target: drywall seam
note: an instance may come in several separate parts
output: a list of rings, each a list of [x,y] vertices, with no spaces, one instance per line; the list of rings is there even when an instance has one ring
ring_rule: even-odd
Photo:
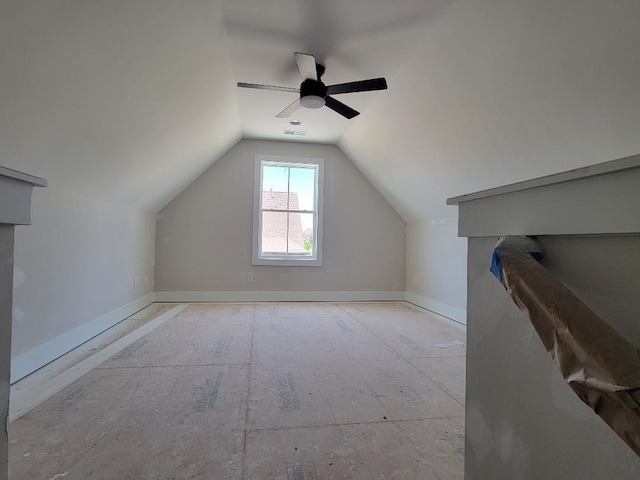
[[[281,301],[396,301],[405,299],[405,291],[270,291],[237,291],[233,292],[213,291],[161,291],[155,293],[155,302],[175,302],[182,303],[205,302],[231,302],[235,301],[246,302]]]
[[[29,390],[16,391],[11,399],[9,421],[12,422],[17,419],[94,369],[126,347],[149,333],[173,317],[189,305],[179,305],[145,324],[91,356],[82,361],[43,384]]]
[[[451,306],[411,292],[405,292],[405,300],[408,302],[423,308],[432,312],[450,319],[463,325],[467,325],[466,310]]]
[[[45,365],[113,326],[138,311],[154,302],[156,295],[152,292],[144,296],[90,321],[12,359],[11,370],[11,382],[12,384]]]

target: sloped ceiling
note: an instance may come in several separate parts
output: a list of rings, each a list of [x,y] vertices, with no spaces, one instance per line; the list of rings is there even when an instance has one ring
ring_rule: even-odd
[[[640,28],[640,3],[619,1],[603,3],[598,1],[469,0],[453,2],[392,77],[388,94],[378,96],[358,122],[354,123],[338,143],[407,221],[440,219],[457,215],[457,207],[446,207],[446,198],[640,153]]]
[[[220,8],[217,2],[203,0],[175,1],[107,0],[68,1],[30,0],[0,2],[0,103],[0,164],[47,178],[49,185],[150,211],[158,211],[240,139],[240,124],[228,53],[225,45]]]
[[[236,89],[235,81],[295,86],[300,82],[293,60],[295,50],[310,53],[326,64],[326,84],[386,76],[389,91],[344,95],[338,98],[363,113],[349,122],[328,109],[298,111],[306,135],[293,140],[338,144],[407,221],[455,216],[455,208],[444,206],[447,197],[612,159],[640,152],[640,28],[640,2],[581,0],[552,1],[508,0],[271,0],[191,0],[187,2],[148,0],[29,1],[4,1],[0,5],[0,164],[47,178],[51,185],[150,211],[158,211],[242,137],[292,140],[283,134],[288,121],[273,117],[296,97],[288,93]]]

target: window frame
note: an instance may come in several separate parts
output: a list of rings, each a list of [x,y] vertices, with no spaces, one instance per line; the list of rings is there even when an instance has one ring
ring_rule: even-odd
[[[255,154],[254,181],[253,219],[252,238],[252,265],[291,266],[322,266],[324,183],[324,159],[318,158],[290,157],[284,156]],[[314,229],[314,257],[300,256],[261,256],[262,248],[262,167],[264,163],[280,164],[291,167],[302,166],[313,166],[316,170],[316,183]]]

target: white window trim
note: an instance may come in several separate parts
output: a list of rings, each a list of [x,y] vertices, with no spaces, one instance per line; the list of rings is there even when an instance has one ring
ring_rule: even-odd
[[[254,182],[253,228],[252,245],[252,265],[293,266],[322,266],[323,238],[323,216],[324,194],[324,160],[319,158],[308,158],[265,155],[255,155]],[[302,165],[312,165],[317,166],[316,219],[314,227],[314,234],[316,245],[316,253],[315,258],[303,257],[297,257],[285,258],[281,257],[269,258],[260,257],[261,241],[261,221],[260,208],[262,187],[261,182],[262,162],[278,162]]]

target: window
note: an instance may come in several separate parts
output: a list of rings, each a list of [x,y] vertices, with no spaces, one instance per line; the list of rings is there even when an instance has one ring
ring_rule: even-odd
[[[252,265],[277,265],[322,266],[322,227],[323,159],[317,159],[256,155],[254,187],[253,255]]]

